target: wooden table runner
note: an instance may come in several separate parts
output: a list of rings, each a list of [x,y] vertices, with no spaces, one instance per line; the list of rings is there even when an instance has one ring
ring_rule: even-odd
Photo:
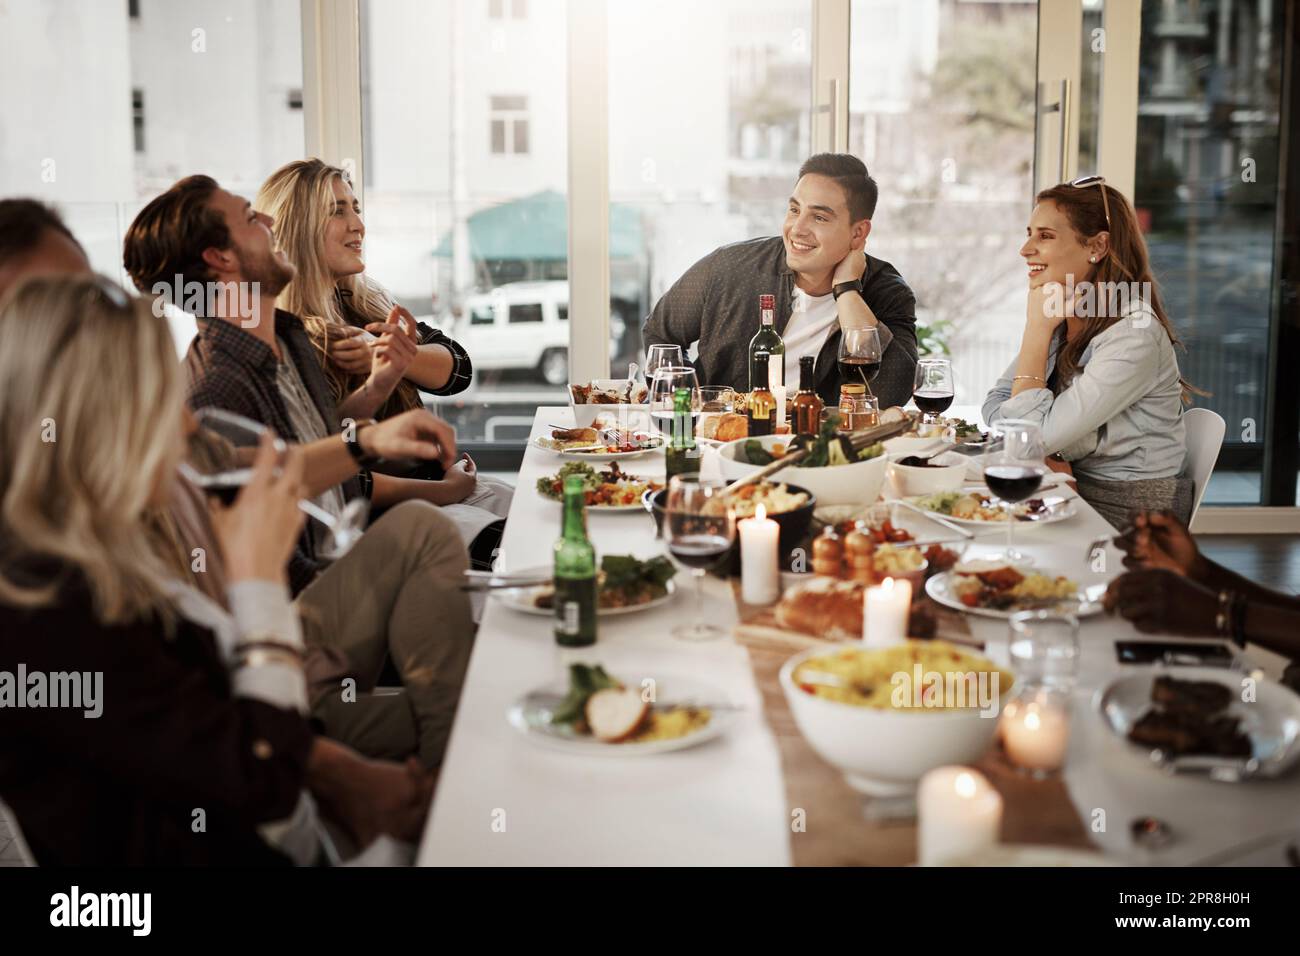
[[[737,640],[747,648],[754,677],[762,698],[765,717],[779,745],[789,818],[792,822],[791,859],[797,866],[901,866],[915,863],[917,832],[915,819],[874,823],[863,814],[868,799],[851,788],[838,770],[817,755],[798,731],[778,681],[779,670],[789,657],[811,646],[827,642],[777,628],[772,610],[743,604],[736,581],[734,591],[741,620],[736,629]],[[1004,806],[1001,838],[1003,843],[1048,845],[1093,849],[1084,826],[1060,777],[1038,782],[1016,773],[995,746],[974,765],[1002,795]],[[970,630],[961,614],[936,606],[939,637],[961,637],[970,642]],[[802,810],[802,829],[794,828],[795,810]]]

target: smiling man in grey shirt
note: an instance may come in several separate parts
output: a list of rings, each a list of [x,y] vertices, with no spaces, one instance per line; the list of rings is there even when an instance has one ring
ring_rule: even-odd
[[[697,262],[664,294],[644,324],[645,344],[679,344],[684,354],[698,342],[696,365],[701,385],[729,386],[744,391],[749,389],[749,342],[760,327],[759,295],[775,295],[775,327],[787,343],[786,388],[792,396],[799,383],[789,370],[797,368],[797,354],[814,354],[816,390],[827,404],[838,404],[840,383],[837,361],[841,330],[876,327],[883,353],[880,373],[871,386],[882,407],[905,404],[911,398],[917,358],[914,294],[892,264],[864,253],[879,190],[862,162],[849,154],[818,154],[805,161],[790,199],[781,236],[749,240],[721,247]]]

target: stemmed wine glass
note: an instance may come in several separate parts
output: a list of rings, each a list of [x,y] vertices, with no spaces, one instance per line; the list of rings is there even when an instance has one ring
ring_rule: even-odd
[[[691,413],[692,434],[702,410],[702,400],[696,370],[689,366],[661,366],[653,375],[649,389],[648,399],[650,415],[662,434],[671,436],[674,422],[674,396],[677,389],[686,388],[691,392]]]
[[[951,360],[944,358],[922,358],[918,362],[915,380],[913,397],[917,407],[923,412],[921,424],[937,424],[940,420],[940,415],[950,407],[953,401],[955,392],[952,365]]]
[[[1009,419],[994,424],[991,429],[991,440],[983,455],[983,474],[989,490],[1002,502],[1007,514],[1007,541],[1005,553],[998,557],[1010,563],[1027,561],[1027,557],[1014,548],[1013,538],[1017,504],[1031,497],[1039,488],[1046,470],[1044,446],[1041,428],[1036,424],[1027,420]]]
[[[231,504],[252,475],[251,464],[262,437],[269,429],[255,421],[222,409],[204,408],[193,413],[200,429],[189,441],[188,456],[178,467],[185,476],[206,493],[216,497],[227,505]],[[364,533],[369,514],[369,500],[359,497],[345,505],[337,517],[311,500],[300,500],[297,507],[328,530],[329,537],[317,553],[323,558],[333,561],[346,553]],[[287,445],[278,438],[273,438],[273,446],[279,460],[283,460]]]
[[[726,485],[718,481],[701,481],[698,474],[674,476],[669,483],[664,509],[663,532],[672,557],[689,569],[696,580],[696,603],[694,621],[678,625],[672,629],[673,636],[681,640],[701,641],[715,639],[725,635],[725,630],[704,621],[704,575],[729,556],[736,536],[735,513],[722,497]]]
[[[879,374],[882,357],[882,350],[878,330],[873,326],[860,329],[843,330],[840,338],[838,360],[841,382],[855,383],[860,382],[866,387],[866,394],[873,395],[870,384]]]
[[[645,375],[647,383],[651,381],[658,370],[663,367],[678,367],[686,365],[681,347],[675,344],[655,344],[648,347],[645,371]]]

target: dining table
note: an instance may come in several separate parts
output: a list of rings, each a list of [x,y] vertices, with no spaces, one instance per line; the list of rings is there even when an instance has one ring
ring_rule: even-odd
[[[521,613],[491,595],[486,600],[447,750],[417,856],[420,866],[557,865],[687,865],[790,866],[791,819],[779,750],[765,715],[745,645],[730,636],[739,616],[730,583],[712,575],[705,578],[706,617],[729,635],[712,641],[689,642],[673,638],[671,629],[695,615],[694,583],[679,573],[674,599],[644,612],[600,619],[597,644],[579,649],[557,647],[552,618]],[[1078,675],[1073,690],[1071,732],[1062,780],[1093,847],[1114,865],[1180,865],[1280,861],[1279,840],[1300,833],[1300,773],[1233,783],[1163,771],[1106,726],[1097,708],[1098,692],[1126,669],[1116,657],[1116,641],[1151,639],[1120,618],[1103,614],[1080,620]],[[695,747],[664,753],[625,755],[612,746],[597,753],[568,753],[540,746],[506,719],[512,704],[537,687],[563,680],[574,662],[600,663],[610,673],[677,675],[707,685],[739,709],[725,733]],[[531,440],[574,422],[570,407],[539,407],[518,476],[497,566],[503,572],[551,566],[553,545],[560,533],[561,505],[536,491],[537,479],[555,473],[567,460]],[[1039,526],[1018,523],[1016,545],[1038,567],[1074,577],[1083,589],[1107,581],[1122,572],[1122,554],[1109,542],[1098,555],[1089,545],[1116,531],[1081,498],[1071,519]],[[644,558],[668,553],[651,515],[640,509],[608,513],[587,509],[587,529],[598,555],[629,554]],[[969,629],[993,660],[1007,660],[1008,622],[971,616]],[[619,462],[626,474],[664,480],[664,455],[658,451]],[[1243,653],[1251,666],[1276,679],[1287,662],[1262,648],[1249,644]],[[1133,839],[1132,822],[1145,818],[1161,820],[1170,839],[1159,845]],[[1006,536],[1000,527],[975,538],[965,557],[1002,548]],[[979,409],[956,407],[949,414],[979,422]]]

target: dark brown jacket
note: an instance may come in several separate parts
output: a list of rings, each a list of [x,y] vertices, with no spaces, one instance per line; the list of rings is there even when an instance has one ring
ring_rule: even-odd
[[[88,719],[82,709],[0,707],[0,795],[14,811],[39,865],[285,865],[287,859],[259,838],[255,826],[291,815],[303,789],[312,734],[303,716],[259,701],[233,697],[228,676],[210,632],[181,618],[169,638],[156,620],[111,627],[98,623],[85,582],[76,574],[67,576],[54,607],[31,611],[0,605],[0,670],[16,676],[21,663],[28,673],[102,672],[101,717]],[[203,811],[206,832],[194,832],[197,810]],[[42,565],[39,580],[51,580],[56,566]]]

